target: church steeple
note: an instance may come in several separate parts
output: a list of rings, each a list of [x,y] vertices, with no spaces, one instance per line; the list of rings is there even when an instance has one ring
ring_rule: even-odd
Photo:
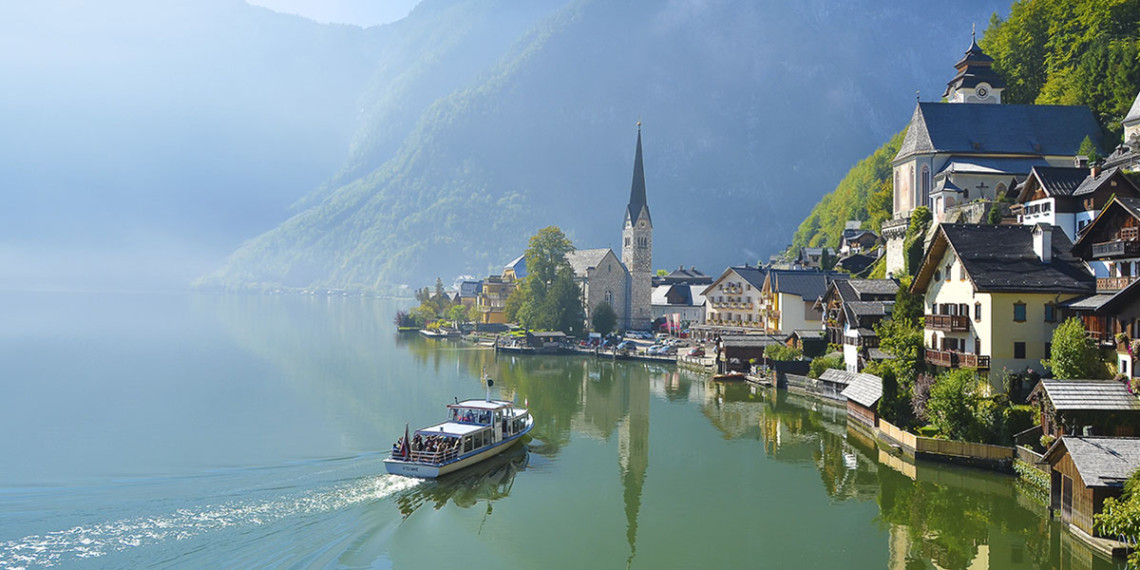
[[[961,103],[1000,103],[1001,92],[1006,86],[1004,80],[992,68],[994,62],[993,58],[985,54],[976,41],[975,33],[972,33],[971,44],[962,58],[955,65],[957,73],[953,79],[949,82],[943,95],[948,102]]]
[[[641,122],[638,120],[638,129],[634,167],[629,203],[627,207],[626,222],[631,224],[635,223],[642,215],[642,209],[650,225],[652,224],[647,203],[644,171],[642,155]]]
[[[638,133],[634,164],[634,170],[629,202],[624,211],[622,261],[630,275],[627,289],[629,302],[626,306],[625,327],[642,330],[650,328],[652,320],[651,299],[652,283],[652,249],[653,227],[646,196],[646,187],[642,153],[641,124],[638,120]]]

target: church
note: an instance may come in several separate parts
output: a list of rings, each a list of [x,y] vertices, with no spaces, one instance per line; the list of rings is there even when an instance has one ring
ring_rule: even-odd
[[[641,124],[639,121],[632,181],[628,203],[623,210],[621,259],[609,248],[579,249],[569,253],[567,258],[582,293],[582,301],[588,328],[592,328],[592,318],[597,306],[607,302],[618,316],[618,328],[624,330],[648,330],[652,324],[652,263],[653,225],[648,205],[642,153]],[[483,280],[476,304],[482,312],[481,322],[487,324],[505,324],[505,309],[506,301],[518,281],[526,276],[525,259],[520,256],[503,268],[502,275],[493,275]]]
[[[623,213],[622,234],[622,249],[620,262],[610,248],[577,250],[567,256],[582,291],[583,306],[586,312],[588,326],[592,328],[592,317],[596,308],[605,301],[613,307],[619,318],[619,329],[648,330],[653,320],[651,308],[652,284],[652,262],[653,226],[647,199],[642,150],[641,125],[639,121],[630,196]]]
[[[1005,196],[1016,183],[1024,181],[1034,167],[1072,166],[1085,138],[1100,148],[1101,132],[1091,110],[1085,106],[1003,104],[1000,99],[1006,83],[992,67],[993,61],[974,40],[955,66],[956,72],[943,94],[945,102],[917,102],[899,151],[893,161],[893,219],[883,223],[883,233],[887,241],[887,271],[897,273],[904,269],[903,242],[911,213],[920,206],[928,206],[936,222],[956,221],[973,202],[992,202]]]

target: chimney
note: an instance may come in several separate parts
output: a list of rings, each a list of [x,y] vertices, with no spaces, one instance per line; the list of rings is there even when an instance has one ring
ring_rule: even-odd
[[[1094,163],[1090,165],[1090,171],[1091,175],[1094,179],[1100,175],[1101,171],[1101,165],[1098,163]]]
[[[1033,233],[1033,247],[1035,253],[1043,263],[1051,263],[1052,227],[1043,223],[1039,223],[1034,226]]]

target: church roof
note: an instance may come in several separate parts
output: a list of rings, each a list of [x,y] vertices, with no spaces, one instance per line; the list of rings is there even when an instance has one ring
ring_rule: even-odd
[[[637,221],[640,217],[643,210],[651,225],[652,223],[647,202],[645,180],[643,164],[640,122],[639,121],[636,148],[634,169],[629,202],[627,209],[626,216],[631,223]]]
[[[1004,154],[1039,156],[1055,155],[1064,156],[1076,156],[1083,140],[1088,136],[1098,147],[1101,141],[1101,132],[1090,109],[1084,106],[1027,105],[919,102],[916,107],[900,149],[894,160],[899,161],[916,154],[951,153],[971,155]]]
[[[1140,92],[1137,96],[1124,120],[1121,122],[1124,124],[1128,124],[1136,122],[1140,122]]]
[[[588,270],[598,267],[602,261],[612,250],[608,248],[600,248],[596,249],[589,249],[577,250],[567,253],[566,258],[577,277],[586,277]]]

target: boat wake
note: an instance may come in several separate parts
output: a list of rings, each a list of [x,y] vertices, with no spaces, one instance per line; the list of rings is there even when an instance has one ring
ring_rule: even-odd
[[[216,530],[262,525],[291,517],[331,512],[362,503],[381,500],[419,485],[423,480],[386,474],[378,477],[371,477],[333,488],[260,502],[232,502],[190,509],[180,509],[165,515],[140,517],[90,525],[81,525],[67,529],[0,543],[0,568],[16,569],[53,566],[74,559],[92,558],[171,540],[183,540]]]

